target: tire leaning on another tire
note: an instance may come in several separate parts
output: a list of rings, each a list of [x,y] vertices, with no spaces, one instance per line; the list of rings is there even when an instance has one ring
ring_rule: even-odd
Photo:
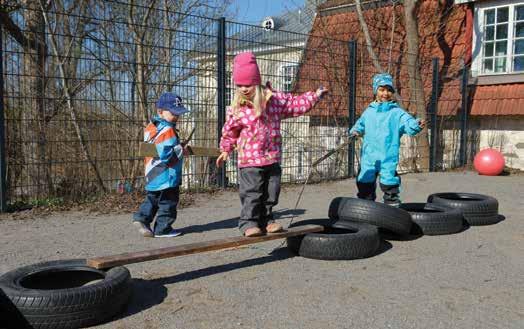
[[[426,235],[439,235],[456,233],[462,230],[463,226],[463,216],[460,210],[449,208],[441,205],[422,203],[404,203],[399,206],[410,213],[413,223]]]
[[[0,288],[23,316],[34,328],[79,328],[94,325],[108,320],[123,309],[129,300],[131,294],[130,273],[125,267],[116,267],[105,271],[96,269],[86,266],[85,260],[64,260],[44,262],[22,267],[6,273],[0,277]]]
[[[328,214],[330,219],[345,221],[367,223],[403,236],[409,235],[411,230],[412,222],[410,214],[404,210],[368,200],[346,197],[337,197],[332,200],[329,206]]]
[[[478,225],[491,225],[499,222],[501,218],[498,213],[498,201],[494,198],[490,196],[480,194],[457,192],[448,192],[444,193],[435,193],[428,196],[428,203],[440,205],[460,210],[462,213],[465,220],[468,224],[473,226]]]
[[[369,224],[333,221],[328,219],[314,219],[293,223],[290,227],[310,224],[321,225],[325,227],[324,232],[306,234],[306,235],[287,238],[287,246],[294,252],[302,257],[323,260],[349,260],[369,257],[374,255],[377,251],[380,245],[380,239],[377,228]]]

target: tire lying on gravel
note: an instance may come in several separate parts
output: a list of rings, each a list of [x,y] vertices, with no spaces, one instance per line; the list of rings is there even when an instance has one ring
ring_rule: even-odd
[[[464,218],[469,225],[488,225],[497,223],[500,221],[500,217],[498,213],[498,201],[494,198],[490,196],[480,194],[457,192],[448,192],[444,193],[435,193],[428,196],[428,203],[431,203],[441,205],[460,210],[462,213]]]
[[[463,216],[460,210],[447,207],[435,204],[419,203],[404,203],[399,206],[410,213],[414,226],[418,227],[424,235],[439,235],[456,233],[462,230],[463,226]]]
[[[346,197],[337,197],[332,200],[329,206],[328,215],[330,219],[336,220],[367,223],[403,236],[409,234],[411,230],[412,222],[410,214],[405,210],[368,200]]]
[[[287,238],[287,244],[290,249],[297,254],[303,257],[324,260],[347,260],[370,257],[376,253],[380,245],[380,239],[377,228],[371,225],[362,223],[340,222],[334,221],[327,219],[314,219],[294,223],[289,227],[311,224],[320,225],[324,226],[324,231],[317,233],[310,233],[302,236],[290,237]]]
[[[86,266],[85,260],[61,260],[40,263],[22,267],[6,273],[0,277],[0,288],[27,321],[35,328],[79,328],[94,325],[108,320],[123,309],[129,300],[131,294],[130,273],[125,267],[116,267],[105,271],[96,269]]]

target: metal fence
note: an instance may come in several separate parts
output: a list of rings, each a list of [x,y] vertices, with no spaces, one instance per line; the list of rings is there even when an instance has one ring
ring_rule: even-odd
[[[72,8],[23,8],[11,17],[20,28],[18,36],[5,29],[1,31],[0,114],[5,142],[0,139],[0,168],[5,171],[2,195],[4,203],[57,197],[79,199],[96,194],[114,191],[126,192],[143,188],[143,160],[137,154],[145,125],[154,113],[154,102],[162,92],[172,90],[181,95],[191,112],[183,117],[178,127],[182,138],[195,128],[192,145],[217,147],[225,112],[234,91],[231,76],[232,59],[237,53],[248,50],[255,51],[264,81],[271,81],[274,89],[295,93],[316,89],[320,84],[330,89],[330,93],[309,115],[287,120],[282,125],[283,159],[283,182],[303,182],[312,162],[343,141],[347,129],[371,100],[370,76],[378,70],[371,64],[364,45],[294,32],[282,31],[171,11],[165,8],[132,5],[114,1],[101,1]],[[416,92],[406,85],[398,96],[408,110],[414,110],[419,101],[431,120],[430,133],[431,153],[421,156],[420,142],[406,142],[402,152],[401,171],[437,169],[464,164],[464,138],[453,144],[452,151],[439,152],[445,144],[437,132],[444,127],[446,118],[455,123],[460,113],[437,117],[436,110],[443,98],[438,93],[443,80],[429,60],[418,64],[432,79],[424,79],[419,87],[425,98],[416,100]],[[193,190],[236,185],[236,157],[231,158],[224,170],[216,170],[213,158],[191,157],[184,162],[183,188]],[[359,142],[321,163],[313,172],[316,179],[335,179],[353,176],[357,170]],[[453,100],[464,106],[466,92],[458,92]],[[464,79],[459,75],[450,80],[460,85]],[[465,131],[461,125],[453,131]]]

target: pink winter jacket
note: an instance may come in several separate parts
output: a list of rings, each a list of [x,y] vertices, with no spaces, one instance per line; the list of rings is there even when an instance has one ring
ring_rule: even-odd
[[[267,104],[264,113],[257,118],[254,114],[254,109],[249,106],[244,106],[238,110],[237,116],[234,116],[231,108],[227,109],[226,121],[222,130],[222,137],[220,143],[220,147],[221,151],[231,153],[236,146],[238,150],[238,167],[258,167],[270,165],[281,161],[281,145],[282,141],[280,129],[280,121],[286,118],[299,116],[304,114],[309,111],[318,100],[318,97],[315,92],[307,92],[301,95],[295,96],[285,93],[274,91]]]

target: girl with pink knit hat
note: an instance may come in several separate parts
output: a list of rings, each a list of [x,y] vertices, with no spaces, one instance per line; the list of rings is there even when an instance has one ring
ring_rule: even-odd
[[[236,148],[238,152],[238,169],[239,193],[242,206],[239,223],[239,228],[244,236],[255,236],[282,231],[282,225],[274,221],[272,209],[278,202],[281,178],[281,145],[282,139],[280,131],[281,119],[300,116],[308,112],[327,90],[320,88],[315,92],[308,92],[297,96],[272,90],[269,86],[261,86],[261,78],[255,55],[249,51],[238,55],[234,58],[233,69],[233,79],[236,86],[235,94],[231,105],[227,110],[226,122],[223,127],[220,145],[221,153],[216,162],[218,168],[228,159],[230,153]]]

